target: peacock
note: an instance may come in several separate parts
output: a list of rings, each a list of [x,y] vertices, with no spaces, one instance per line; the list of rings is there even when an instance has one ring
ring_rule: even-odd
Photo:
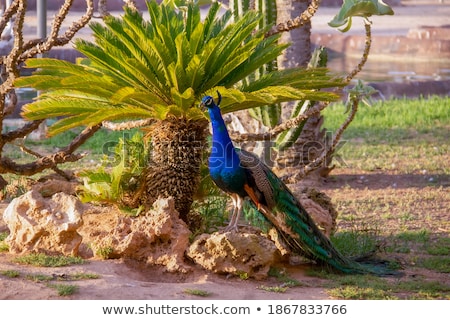
[[[252,205],[263,215],[266,221],[276,229],[291,251],[301,255],[320,264],[328,266],[337,271],[348,274],[375,274],[382,275],[394,273],[383,265],[363,264],[344,256],[335,248],[331,242],[320,230],[298,200],[279,177],[254,154],[241,149],[235,148],[231,140],[221,113],[220,106],[221,96],[219,92],[217,105],[212,96],[204,96],[201,101],[201,106],[208,110],[212,127],[212,147],[208,162],[210,176],[217,186],[231,197],[233,204],[233,210],[230,221],[225,231],[236,231],[239,218],[243,210],[244,201],[248,199]]]

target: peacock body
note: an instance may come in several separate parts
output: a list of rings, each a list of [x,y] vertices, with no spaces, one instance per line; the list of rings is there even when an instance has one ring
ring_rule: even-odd
[[[368,273],[383,275],[393,273],[383,266],[377,265],[362,264],[344,256],[335,248],[331,242],[319,229],[298,200],[281,180],[254,154],[234,147],[229,135],[219,107],[221,97],[219,93],[219,99],[217,105],[211,96],[205,96],[202,100],[202,105],[207,108],[212,126],[212,148],[208,163],[211,177],[218,187],[229,194],[233,201],[234,209],[230,222],[226,230],[237,230],[237,223],[242,210],[244,199],[249,199],[252,204],[277,231],[292,251],[319,263],[329,266],[338,271],[349,274],[357,273],[361,274]]]

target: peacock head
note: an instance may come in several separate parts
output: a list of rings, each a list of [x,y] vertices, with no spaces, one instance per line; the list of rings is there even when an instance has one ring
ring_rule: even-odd
[[[201,101],[201,107],[205,107],[209,109],[220,105],[221,99],[221,95],[218,90],[217,93],[218,94],[217,105],[214,101],[214,98],[211,96],[204,96]]]

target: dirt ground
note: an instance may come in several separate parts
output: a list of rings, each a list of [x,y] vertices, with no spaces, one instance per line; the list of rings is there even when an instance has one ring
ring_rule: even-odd
[[[325,280],[309,276],[305,272],[314,266],[307,264],[294,266],[287,265],[277,266],[291,278],[299,281],[300,285],[290,288],[283,293],[269,292],[261,288],[280,285],[280,281],[273,276],[263,280],[241,279],[237,276],[217,275],[204,270],[200,267],[192,265],[192,271],[184,274],[163,272],[159,267],[145,265],[136,261],[116,260],[102,260],[88,259],[86,264],[55,268],[33,267],[12,262],[14,255],[2,252],[0,256],[0,271],[13,270],[20,272],[20,276],[15,278],[0,275],[0,299],[122,299],[126,300],[139,299],[205,299],[205,297],[188,294],[186,290],[201,290],[208,293],[207,299],[265,299],[269,300],[310,299],[314,300],[333,299],[326,291]],[[444,193],[449,184],[447,176],[437,177],[440,187],[430,186],[427,177],[420,175],[399,175],[377,172],[367,173],[346,169],[336,169],[329,180],[321,186],[321,190],[328,194],[334,201],[355,201],[355,199],[382,199],[381,203],[391,203],[389,210],[395,215],[397,211],[403,211],[402,202],[396,202],[391,199],[404,197],[407,204],[417,217],[410,222],[422,220],[424,224],[416,227],[430,229],[448,235],[449,230],[448,207],[448,197]],[[99,275],[98,279],[57,282],[77,285],[78,290],[70,296],[59,296],[56,290],[41,282],[35,282],[22,275],[43,274],[52,276],[56,279],[63,279],[67,275],[81,272]],[[414,266],[408,262],[410,254],[395,253],[388,256],[404,264],[403,279],[413,279],[419,277],[432,281],[437,281],[450,285],[448,274],[436,272]],[[391,225],[388,218],[383,225],[383,232],[395,232],[399,225],[395,218]],[[367,212],[367,222],[380,220],[371,213],[377,214],[378,208],[371,212]],[[345,219],[338,219],[338,229],[345,228],[348,223]],[[436,191],[442,193],[443,197],[422,196]],[[421,199],[417,204],[413,195],[419,195]],[[0,232],[7,227],[0,221]],[[348,214],[342,206],[338,211]],[[433,219],[422,218],[431,214]],[[442,202],[436,202],[436,198],[440,198]],[[415,227],[409,224],[408,229]],[[8,205],[3,203],[3,209]]]

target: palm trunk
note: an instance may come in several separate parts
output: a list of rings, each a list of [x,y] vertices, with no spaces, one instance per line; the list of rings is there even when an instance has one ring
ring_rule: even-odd
[[[146,192],[144,196],[146,204],[151,206],[156,199],[160,197],[173,197],[175,201],[175,207],[184,221],[188,223],[188,214],[200,181],[200,168],[202,160],[203,151],[206,143],[207,127],[207,121],[190,121],[185,119],[171,118],[156,123],[151,130],[152,141],[151,141],[152,147],[149,164],[145,172],[145,188]]]

